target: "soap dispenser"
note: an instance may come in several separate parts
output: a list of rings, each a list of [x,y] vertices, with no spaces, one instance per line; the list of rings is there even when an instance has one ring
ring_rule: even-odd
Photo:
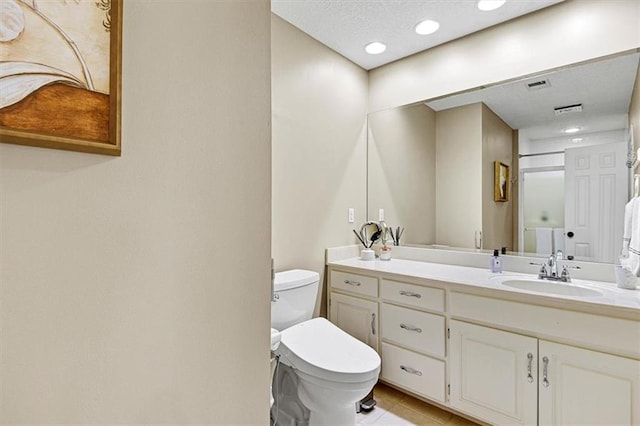
[[[502,261],[499,255],[499,250],[495,249],[491,258],[491,271],[494,273],[502,273]]]

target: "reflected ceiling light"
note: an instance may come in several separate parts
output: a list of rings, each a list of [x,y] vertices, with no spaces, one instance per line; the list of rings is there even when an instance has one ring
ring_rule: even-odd
[[[583,138],[573,138],[570,140],[574,143],[577,143],[582,142]]]
[[[575,133],[581,130],[579,127],[572,127],[564,130],[565,133],[570,134]]]
[[[415,27],[415,33],[422,35],[427,35],[435,32],[439,29],[440,25],[437,21],[431,20],[425,20],[418,23]]]
[[[380,42],[371,42],[365,46],[365,51],[370,54],[379,54],[385,51],[386,49],[386,45]]]
[[[504,4],[506,0],[479,0],[477,3],[477,8],[482,11],[491,11],[496,9],[500,7]]]

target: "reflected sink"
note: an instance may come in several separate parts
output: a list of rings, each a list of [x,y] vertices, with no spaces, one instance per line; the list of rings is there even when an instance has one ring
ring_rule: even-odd
[[[508,279],[503,281],[502,280],[502,285],[518,289],[540,293],[578,297],[598,297],[603,296],[603,293],[596,289],[584,287],[573,283],[554,282],[550,281],[519,279]]]

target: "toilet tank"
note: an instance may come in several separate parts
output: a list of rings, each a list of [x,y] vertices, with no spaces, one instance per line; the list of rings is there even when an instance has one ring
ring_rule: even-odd
[[[271,327],[281,331],[291,326],[312,318],[313,312],[315,307],[319,282],[319,276],[318,272],[297,269],[295,270],[284,271],[275,274],[274,285],[274,299],[271,304]]]

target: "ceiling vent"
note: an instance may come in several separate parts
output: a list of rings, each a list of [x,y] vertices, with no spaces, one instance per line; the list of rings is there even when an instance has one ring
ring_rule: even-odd
[[[582,112],[582,104],[573,104],[575,105],[571,105],[560,107],[554,108],[554,112],[556,116],[558,116],[569,113],[578,112]]]
[[[527,84],[527,89],[530,90],[537,90],[549,87],[551,86],[549,80],[545,79],[536,81],[528,83]]]

